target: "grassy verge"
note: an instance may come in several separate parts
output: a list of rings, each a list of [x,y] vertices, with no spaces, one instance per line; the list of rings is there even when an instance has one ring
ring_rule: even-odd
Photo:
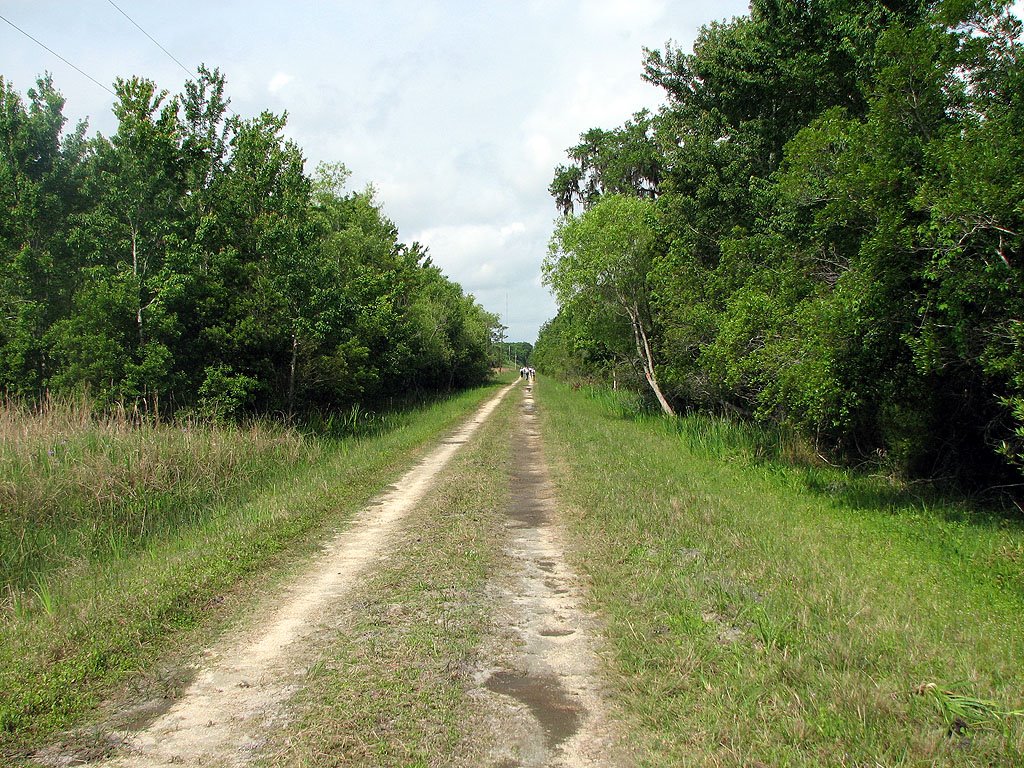
[[[509,434],[519,399],[514,393],[507,397],[476,436],[455,456],[437,485],[406,519],[387,559],[350,596],[351,612],[334,637],[326,640],[322,658],[311,668],[295,703],[295,721],[274,742],[284,744],[265,760],[272,766],[440,766],[481,764],[467,740],[471,709],[464,696],[482,634],[489,625],[491,607],[484,586],[499,564],[505,505],[508,496]]]
[[[0,401],[0,584],[6,606],[19,614],[48,592],[49,574],[118,557],[145,546],[149,538],[200,521],[218,506],[239,501],[262,487],[271,477],[317,460],[323,446],[293,431],[271,425],[219,426],[137,424],[125,412],[96,416],[88,401],[46,402],[34,409],[13,401]]]
[[[608,617],[613,684],[650,765],[753,766],[957,766],[1024,765],[1024,526],[966,508],[909,500],[877,481],[832,470],[807,471],[759,461],[743,438],[707,424],[625,417],[616,404],[545,381],[538,391],[543,428],[559,491],[571,519],[575,566],[592,579],[594,604]]]
[[[107,551],[102,559],[75,559],[71,566],[49,572],[44,589],[11,603],[3,612],[0,627],[0,755],[21,755],[57,731],[81,720],[101,700],[127,679],[138,676],[164,652],[183,645],[194,645],[251,592],[267,585],[274,573],[301,554],[312,552],[323,531],[341,523],[412,462],[424,446],[460,422],[497,388],[493,386],[474,390],[395,419],[389,431],[374,437],[339,441],[288,465],[287,472],[263,473],[265,482],[249,493],[236,493],[234,502],[210,506],[200,518],[146,537],[145,545],[128,551]]]

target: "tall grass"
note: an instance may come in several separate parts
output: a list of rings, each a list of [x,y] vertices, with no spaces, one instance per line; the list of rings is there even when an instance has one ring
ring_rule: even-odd
[[[616,419],[626,420],[678,440],[686,451],[704,458],[757,466],[760,472],[774,475],[792,486],[833,498],[840,498],[855,508],[895,510],[909,507],[930,509],[934,514],[951,519],[992,519],[1017,510],[1002,499],[990,495],[987,507],[964,495],[927,481],[907,481],[879,461],[866,461],[854,468],[830,462],[812,441],[787,427],[753,422],[705,412],[694,412],[668,417],[653,408],[648,400],[634,392],[609,390],[606,386],[589,386],[576,389]]]
[[[253,492],[268,478],[315,457],[321,447],[292,430],[266,425],[155,425],[137,421],[124,411],[98,415],[86,400],[48,400],[34,407],[8,399],[0,404],[0,580],[9,600],[46,580],[51,572],[133,552],[151,537],[203,521],[218,506]]]
[[[617,417],[644,424],[678,437],[688,449],[713,458],[741,457],[752,461],[779,460],[806,465],[821,464],[821,460],[813,446],[793,432],[782,428],[749,422],[740,423],[727,417],[699,412],[689,413],[674,417],[666,417],[658,410],[654,410],[646,399],[634,391],[623,390],[613,391],[604,386],[582,386],[579,391]]]

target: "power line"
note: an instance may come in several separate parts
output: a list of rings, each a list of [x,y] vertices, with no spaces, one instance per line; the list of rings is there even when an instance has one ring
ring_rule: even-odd
[[[111,95],[116,98],[117,94],[108,87],[96,79],[1,14],[0,19],[45,50],[53,55]],[[196,73],[189,69],[128,15],[112,0],[108,0],[109,4],[119,12],[181,68],[190,78],[195,77]],[[234,116],[234,111],[225,103],[225,109]]]
[[[197,73],[187,67],[152,36],[112,0],[107,0],[109,4],[119,12],[183,70],[190,78],[194,78]],[[225,101],[224,109],[232,115],[236,114]]]
[[[0,20],[2,20],[41,47],[90,80],[111,95],[116,97],[116,94],[109,88],[53,50],[2,15],[0,15]]]
[[[194,77],[196,73],[191,70],[183,64],[165,48],[143,28],[126,13],[112,0],[108,0],[108,3],[120,13],[156,45],[184,71],[191,77]]]

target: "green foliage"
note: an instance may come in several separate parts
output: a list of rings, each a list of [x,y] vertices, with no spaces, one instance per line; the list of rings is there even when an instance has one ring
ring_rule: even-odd
[[[607,194],[578,216],[566,216],[556,228],[543,269],[545,283],[552,288],[560,304],[586,307],[585,313],[594,321],[589,327],[590,335],[598,337],[598,332],[615,326],[607,322],[607,315],[619,317],[618,329],[625,327],[632,340],[633,361],[642,371],[652,393],[667,413],[672,412],[659,386],[655,358],[650,342],[653,322],[650,310],[650,286],[648,275],[657,243],[654,203],[642,198]],[[608,350],[630,346],[621,332],[599,337]]]
[[[587,208],[605,194],[620,194],[653,197],[660,180],[662,160],[653,134],[654,124],[650,114],[644,109],[618,129],[608,131],[597,128],[585,132],[581,137],[581,143],[567,152],[574,165],[558,167],[549,189],[562,215],[570,216],[578,203]]]
[[[975,487],[1012,484],[1023,466],[1024,292],[1018,274],[1024,228],[1022,62],[1019,24],[1004,2],[888,3],[780,3],[755,1],[749,15],[703,28],[690,55],[670,46],[647,52],[645,77],[666,91],[667,103],[644,127],[657,151],[658,184],[629,193],[654,199],[655,245],[631,280],[647,292],[645,325],[665,395],[678,407],[731,413],[796,429],[832,456],[878,460],[894,473],[950,479]],[[629,124],[619,131],[589,131],[569,154],[575,164],[557,169],[552,191],[560,211],[570,199],[584,206],[584,217],[601,207],[626,167],[641,175],[643,163],[626,142],[608,139],[630,134]],[[607,376],[601,357],[580,352],[608,342],[609,330],[590,324],[609,307],[602,293],[568,293],[553,283],[560,302],[560,319],[538,343],[537,356],[562,369]]]
[[[251,377],[233,372],[228,365],[215,365],[207,369],[205,378],[198,391],[200,412],[216,420],[227,417],[238,416],[251,402],[259,381]]]
[[[372,192],[346,192],[347,168],[329,164],[308,176],[300,147],[284,138],[285,117],[266,112],[247,120],[229,115],[224,76],[203,66],[177,97],[141,77],[117,80],[114,110],[119,125],[113,136],[85,139],[85,126],[64,134],[63,100],[47,78],[24,100],[0,78],[0,312],[0,388],[27,396],[87,390],[102,408],[132,402],[154,417],[184,407],[234,417],[251,413],[296,415],[315,410],[381,402],[400,394],[445,391],[482,382],[489,372],[490,337],[498,321],[431,264],[422,246],[399,243],[397,227],[384,216]]]
[[[492,363],[495,367],[508,366],[516,368],[532,364],[534,345],[528,342],[511,342],[495,339],[492,344]]]

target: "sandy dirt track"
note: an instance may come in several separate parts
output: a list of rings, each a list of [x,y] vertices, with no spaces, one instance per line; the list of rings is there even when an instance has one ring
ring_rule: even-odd
[[[173,765],[244,766],[263,743],[265,733],[276,720],[287,697],[299,686],[309,664],[308,640],[357,577],[385,552],[387,538],[398,522],[426,493],[436,476],[515,385],[507,387],[478,410],[471,420],[444,441],[384,494],[355,517],[346,531],[327,544],[323,553],[257,616],[205,653],[201,670],[179,701],[142,731],[129,735],[120,754],[98,765],[123,768]]]
[[[478,703],[488,736],[484,736],[492,768],[573,768],[625,766],[630,763],[620,732],[608,714],[598,668],[597,631],[595,619],[583,610],[584,596],[579,579],[566,562],[562,528],[556,508],[554,492],[543,457],[532,383],[524,387],[516,433],[513,465],[510,469],[511,490],[506,551],[512,564],[507,573],[490,585],[495,611],[491,641],[482,649],[486,664],[477,673],[478,688],[469,693]]]

